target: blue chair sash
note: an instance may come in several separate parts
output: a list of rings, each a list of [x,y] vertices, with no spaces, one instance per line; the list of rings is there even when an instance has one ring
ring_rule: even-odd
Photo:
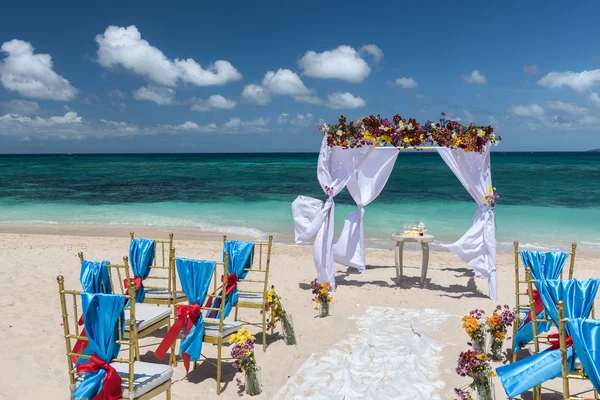
[[[567,252],[550,252],[528,251],[520,251],[520,255],[523,262],[523,267],[531,269],[532,278],[536,280],[547,279],[558,279],[564,267],[564,265],[569,255]],[[514,342],[515,346],[512,351],[518,351],[521,347],[526,345],[533,340],[533,331],[531,321],[524,322],[529,318],[529,313],[521,322],[514,338]],[[546,332],[550,330],[552,324],[545,322],[536,323],[538,334]],[[543,313],[540,313],[536,319],[542,318]]]
[[[136,302],[143,302],[145,295],[143,284],[143,280],[146,279],[150,272],[154,256],[154,248],[155,244],[153,240],[143,239],[132,239],[130,244],[129,257],[132,271],[135,278],[141,279],[140,285],[136,292]]]
[[[85,329],[88,337],[89,343],[86,349],[90,354],[94,354],[108,363],[119,354],[120,345],[114,342],[119,338],[119,328],[118,319],[121,318],[121,336],[123,332],[125,323],[124,312],[125,296],[121,295],[94,293],[82,293],[81,295]],[[95,372],[85,373],[82,381],[74,392],[74,396],[77,400],[94,398],[102,389],[102,384],[106,374],[105,370],[101,369]],[[88,360],[80,359],[79,364]]]
[[[555,304],[561,299],[564,304],[564,310],[566,318],[580,318],[589,315],[593,302],[598,290],[598,279],[581,280],[542,280],[536,282],[545,308],[551,320],[558,324],[558,311]],[[548,380],[560,376],[562,372],[560,349],[549,350],[543,352],[511,364],[497,368],[496,372],[509,398],[514,397]],[[569,372],[574,369],[574,356],[573,347],[568,347],[568,354]]]
[[[110,261],[94,262],[84,260],[81,266],[80,281],[84,292],[91,293],[100,293],[111,294],[112,290],[111,283],[107,268],[105,267]]]
[[[224,244],[223,255],[223,260],[224,262],[226,252],[229,256],[228,273],[235,273],[238,280],[244,279],[248,273],[247,269],[250,269],[253,262],[255,245],[251,242],[227,240]]]
[[[580,318],[568,319],[567,323],[575,348],[576,354],[580,361],[585,372],[596,390],[600,390],[600,320],[592,320]]]

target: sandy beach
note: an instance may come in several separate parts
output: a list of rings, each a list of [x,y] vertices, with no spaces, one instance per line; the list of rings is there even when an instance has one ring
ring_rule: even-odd
[[[438,377],[431,377],[437,386],[435,398],[453,398],[452,389],[465,383],[453,372],[459,352],[466,349],[466,336],[461,327],[461,317],[471,309],[482,308],[489,312],[498,304],[514,305],[514,254],[498,254],[499,302],[492,302],[487,297],[487,282],[473,278],[472,270],[453,254],[445,252],[431,252],[427,285],[422,289],[417,286],[420,273],[420,254],[407,244],[405,278],[400,285],[396,285],[392,242],[388,250],[367,250],[368,272],[362,275],[337,265],[337,289],[329,318],[319,319],[313,309],[309,284],[316,274],[312,257],[312,247],[274,245],[270,281],[276,288],[288,313],[292,314],[298,340],[298,346],[286,346],[281,339],[268,338],[268,352],[257,351],[256,356],[262,371],[263,394],[256,398],[270,399],[296,375],[298,370],[311,355],[318,356],[357,332],[357,321],[375,307],[384,307],[412,313],[423,318],[436,323],[420,332],[439,348]],[[79,289],[79,266],[77,252],[82,250],[88,260],[107,259],[116,262],[128,253],[128,231],[104,232],[96,236],[81,235],[73,231],[60,233],[58,228],[50,234],[0,233],[0,265],[5,277],[0,283],[0,308],[3,312],[0,334],[1,351],[0,399],[22,398],[67,399],[69,394],[67,368],[62,335],[60,305],[56,281],[57,275],[65,275],[66,288]],[[174,399],[218,398],[215,392],[216,369],[206,362],[186,376],[181,363],[174,372],[172,393]],[[222,242],[183,238],[175,231],[176,256],[201,259],[219,259],[222,249]],[[596,276],[600,258],[577,256],[575,277],[584,278]],[[220,399],[232,399],[242,396],[236,385],[234,368],[226,366],[223,373],[224,388]],[[156,361],[153,352],[160,340],[158,336],[142,340],[143,361]],[[260,317],[258,311],[242,310],[240,319],[257,322]],[[136,236],[159,238],[166,233],[138,230]],[[496,399],[506,398],[500,383],[495,381]],[[213,347],[206,344],[203,351],[210,357],[217,353]],[[560,389],[560,382],[556,379],[551,385]],[[281,392],[279,398],[291,398]],[[258,328],[250,327],[251,331],[258,332]],[[441,319],[435,322],[437,312]]]

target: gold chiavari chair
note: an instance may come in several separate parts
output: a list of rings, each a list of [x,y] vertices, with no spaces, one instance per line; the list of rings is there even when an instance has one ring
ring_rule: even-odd
[[[238,301],[235,307],[235,315],[234,320],[238,321],[238,312],[239,308],[259,309],[261,313],[262,321],[260,325],[262,329],[262,334],[263,352],[266,352],[266,334],[267,330],[266,319],[266,302],[267,292],[269,289],[268,284],[273,236],[269,236],[268,242],[255,242],[254,258],[250,268],[246,269],[250,276],[238,281]],[[223,242],[226,243],[227,237],[223,235]],[[275,332],[271,328],[271,336]],[[244,289],[249,286],[251,289]],[[259,324],[250,324],[254,326]]]
[[[569,379],[585,380],[589,380],[580,362],[576,358],[574,371],[569,372],[568,361],[568,353],[566,340],[567,336],[566,326],[567,320],[564,315],[564,305],[563,301],[558,301],[556,304],[558,310],[559,324],[558,328],[559,332],[560,348],[562,365],[561,365],[563,389],[563,399],[566,400],[577,399],[581,400],[581,397],[572,397],[570,393]],[[599,393],[593,388],[594,399],[599,399]],[[594,318],[594,308],[592,308],[592,318]]]
[[[512,358],[512,362],[515,362],[517,358],[517,352],[514,351],[515,344],[514,339],[521,322],[525,319],[529,312],[529,300],[527,290],[526,292],[528,282],[525,275],[525,271],[518,267],[520,258],[519,249],[519,242],[515,240],[514,245],[515,275],[515,309],[516,319],[513,324],[512,349],[513,349]],[[573,278],[575,263],[575,259],[577,244],[573,243],[570,251],[569,271],[568,280]],[[561,279],[563,279],[564,268],[561,274]]]
[[[217,395],[221,394],[222,361],[231,360],[232,357],[222,357],[222,348],[226,338],[242,327],[242,322],[224,320],[224,309],[226,297],[228,268],[228,259],[229,255],[226,252],[223,262],[218,262],[212,279],[215,290],[213,294],[207,294],[207,297],[220,300],[220,307],[209,307],[203,306],[202,309],[208,312],[215,311],[219,311],[219,318],[204,318],[205,330],[203,338],[203,342],[212,344],[217,346],[217,357],[216,364],[202,354],[202,357],[217,368]],[[223,290],[218,293],[217,286],[219,284],[223,285]],[[219,278],[218,269],[222,267],[222,274]],[[198,362],[194,362],[195,369]],[[175,309],[175,316],[177,312]]]
[[[170,307],[176,304],[188,301],[182,290],[177,290],[177,274],[175,266],[175,250],[173,246],[173,233],[169,233],[169,240],[154,240],[154,254],[150,273],[144,280],[149,282],[144,284],[145,295],[143,303],[166,305]],[[131,241],[135,238],[133,230],[130,234]],[[152,286],[149,281],[159,282]]]
[[[560,325],[558,326],[548,317],[545,310],[544,311],[541,317],[535,316],[533,312],[531,318],[532,325],[534,349],[533,350],[536,354],[549,348],[551,344],[548,339],[548,333],[538,333],[538,323],[551,323],[554,327],[558,329],[559,338],[561,334],[560,329]],[[533,290],[535,281],[532,277],[530,268],[526,268],[526,278],[530,308],[534,309],[534,301]],[[541,390],[545,388],[540,385],[533,389],[533,396],[534,400],[541,400]],[[561,305],[563,316],[560,318],[560,308],[559,311],[559,321],[564,319],[564,306],[562,301],[558,301]],[[595,319],[595,306],[592,304],[591,313],[591,317]],[[576,368],[581,369],[581,365],[576,362]],[[564,322],[563,324],[563,330],[564,328]]]
[[[136,360],[140,362],[140,355],[139,340],[164,327],[170,328],[173,308],[165,306],[145,303],[136,303],[136,323],[133,330],[134,330],[136,354]],[[105,266],[108,270],[108,274],[110,278],[112,293],[118,293],[125,294],[123,281],[131,282],[130,270],[127,255],[123,259],[123,264],[108,264]],[[125,337],[128,338],[131,333],[131,324],[125,324]],[[83,262],[84,257],[82,252],[79,252],[80,261]],[[174,356],[172,351],[171,363],[173,362]],[[127,316],[128,310],[125,311]]]
[[[127,358],[116,357],[109,363],[117,372],[122,380],[122,400],[136,399],[141,400],[153,398],[165,392],[167,400],[171,400],[171,389],[173,369],[166,365],[135,361],[134,356],[135,344],[137,340],[135,333],[128,336],[122,335],[119,328],[119,335],[115,343],[128,346],[126,350]],[[73,290],[66,290],[64,286],[64,276],[57,276],[61,305],[63,326],[67,357],[71,396],[81,381],[83,373],[79,373],[74,364],[73,358],[91,359],[89,355],[72,352],[72,340],[79,340],[88,341],[87,337],[81,335],[80,328],[78,324],[78,305],[77,300],[82,292]],[[118,320],[119,327],[123,324],[136,324],[135,284],[131,283],[128,288],[128,295],[129,301],[126,307],[128,314],[125,321]],[[67,298],[71,299],[73,312],[71,317],[68,313]],[[74,326],[74,334],[70,330],[70,326]]]

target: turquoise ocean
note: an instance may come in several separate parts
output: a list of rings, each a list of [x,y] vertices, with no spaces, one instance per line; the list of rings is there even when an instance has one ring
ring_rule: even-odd
[[[293,225],[291,204],[298,195],[324,198],[316,177],[317,154],[283,154],[183,154],[139,155],[34,155],[0,156],[0,225],[54,226],[59,225],[88,226],[91,233],[96,226],[141,227],[207,233],[229,233],[259,238],[273,232],[278,243],[293,243]],[[523,247],[535,249],[568,249],[571,242],[577,242],[582,253],[600,254],[600,153],[497,153],[492,153],[492,177],[500,197],[496,210],[498,251],[511,251],[513,240],[519,240]],[[404,222],[423,221],[439,243],[449,243],[459,238],[468,228],[476,209],[476,204],[436,153],[406,152],[399,156],[387,185],[376,201],[365,208],[365,238],[368,247],[391,247],[390,234],[402,230]],[[356,208],[345,189],[336,199],[336,231],[340,231],[345,215]]]

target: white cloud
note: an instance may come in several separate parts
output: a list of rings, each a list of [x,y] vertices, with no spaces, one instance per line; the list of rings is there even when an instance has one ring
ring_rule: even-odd
[[[110,97],[115,97],[124,98],[126,97],[126,93],[123,92],[123,91],[116,89],[110,91],[106,94]]]
[[[267,90],[260,86],[255,84],[251,84],[244,87],[241,96],[242,100],[248,103],[260,105],[266,105],[271,101],[271,97]]]
[[[207,100],[199,99],[194,97],[187,101],[187,103],[191,104],[191,110],[203,112],[218,109],[233,109],[237,105],[236,101],[228,99],[221,95],[211,95]]]
[[[99,47],[97,53],[99,62],[103,67],[110,68],[120,66],[163,86],[174,87],[181,83],[189,83],[200,86],[222,85],[242,79],[242,75],[232,64],[227,61],[220,60],[204,69],[194,59],[168,59],[161,50],[149,44],[149,42],[141,38],[141,34],[135,25],[127,27],[109,26],[104,33],[97,35],[95,39]]]
[[[263,88],[274,95],[295,96],[300,96],[309,94],[310,92],[297,74],[288,69],[280,69],[276,72],[270,71],[266,73],[262,83]]]
[[[324,104],[323,100],[315,96],[307,95],[309,96],[295,96],[294,99],[297,102],[305,103],[315,105],[322,105]]]
[[[206,125],[198,125],[196,122],[187,121],[179,125],[161,125],[168,129],[172,129],[176,131],[183,131],[206,132],[214,132],[217,130],[217,126],[214,122]]]
[[[248,103],[262,105],[266,105],[271,101],[271,97],[275,95],[301,97],[308,96],[311,92],[304,84],[299,76],[289,69],[280,69],[275,72],[268,71],[263,78],[262,85],[253,84],[245,86],[241,94],[242,100]]]
[[[383,51],[377,46],[373,44],[368,44],[370,45],[365,45],[360,48],[359,50],[359,54],[366,54],[370,55],[373,59],[373,64],[378,65],[383,58],[384,56]]]
[[[371,69],[365,60],[361,58],[354,48],[349,46],[340,46],[335,49],[318,53],[314,51],[309,51],[297,62],[304,75],[315,78],[334,79],[339,79],[354,83],[358,83],[363,82],[370,73]]]
[[[549,102],[549,107],[553,110],[575,115],[581,115],[587,113],[587,108],[571,103],[564,102],[560,101]]]
[[[353,96],[351,93],[347,92],[344,93],[338,92],[329,95],[326,102],[327,107],[334,109],[354,109],[363,107],[367,104],[362,98]]]
[[[404,89],[410,89],[414,88],[418,86],[417,82],[412,78],[408,77],[401,77],[403,78],[398,78],[393,81],[394,82],[390,81],[389,84],[392,86],[398,87]]]
[[[481,74],[479,70],[475,70],[468,76],[463,76],[462,79],[463,83],[467,84],[482,85],[487,83],[487,78],[483,75]]]
[[[538,117],[544,115],[544,111],[542,107],[537,104],[527,104],[523,105],[514,105],[508,108],[515,115],[521,117]]]
[[[531,65],[526,65],[523,67],[523,71],[526,73],[531,74],[537,74],[540,70],[539,66],[536,64],[529,64]]]
[[[34,54],[34,49],[30,43],[15,39],[8,42],[3,43],[0,50],[7,55],[4,60],[0,62],[0,81],[7,90],[17,92],[24,97],[63,101],[70,101],[77,96],[78,90],[71,85],[69,81],[58,74],[53,69],[52,57],[48,54]]]
[[[285,113],[279,115],[277,122],[280,124],[283,124],[299,126],[308,126],[313,124],[313,116],[311,113],[301,114],[296,114],[296,116],[292,117]]]
[[[111,102],[110,105],[111,110],[117,110],[121,112],[124,112],[126,109],[126,105],[125,103],[121,103]]]
[[[570,88],[579,92],[583,92],[600,83],[600,69],[585,71],[579,73],[570,71],[564,72],[551,72],[546,75],[537,81],[538,85],[551,89],[558,88],[565,86]]]
[[[598,93],[594,92],[589,95],[588,100],[597,106],[600,106],[600,96]]]
[[[36,102],[24,100],[11,100],[4,102],[0,103],[3,109],[10,114],[29,115],[34,115],[39,113],[40,109],[39,104]]]
[[[88,96],[87,95],[84,99],[83,97],[82,103],[87,105],[91,105],[95,103],[99,103],[101,101],[99,97],[97,95],[93,94]]]
[[[169,88],[152,86],[151,85],[142,87],[132,93],[133,98],[137,100],[152,101],[157,104],[162,105],[173,104],[175,96],[175,91]]]
[[[238,131],[255,132],[267,132],[271,130],[268,126],[268,120],[263,118],[259,118],[254,120],[246,121],[241,120],[241,118],[237,117],[233,117],[227,122],[223,124],[224,131],[234,132]]]

